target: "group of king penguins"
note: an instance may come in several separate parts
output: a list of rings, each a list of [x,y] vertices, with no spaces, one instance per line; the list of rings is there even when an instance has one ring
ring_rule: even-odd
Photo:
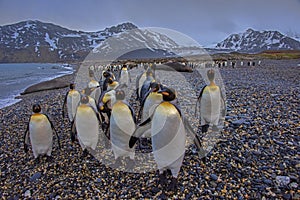
[[[71,125],[71,140],[75,142],[76,136],[83,151],[84,152],[95,151],[98,143],[101,128],[105,136],[109,139],[115,160],[115,166],[118,166],[125,157],[127,163],[126,167],[133,168],[135,164],[134,160],[135,154],[135,147],[139,138],[150,138],[155,162],[156,162],[159,172],[159,184],[165,187],[168,183],[167,178],[167,174],[171,172],[172,178],[168,188],[172,190],[176,189],[177,183],[177,179],[185,154],[186,134],[187,130],[193,132],[182,115],[181,111],[176,102],[177,98],[177,92],[173,89],[156,81],[155,72],[155,65],[150,66],[145,65],[142,73],[136,77],[136,99],[140,105],[140,109],[137,117],[134,110],[125,99],[126,95],[126,90],[131,82],[131,79],[128,67],[125,64],[121,69],[117,80],[115,74],[108,70],[103,70],[99,81],[96,80],[91,71],[89,74],[90,80],[85,88],[82,92],[77,91],[74,84],[70,84],[70,88],[65,97],[62,110],[62,117],[65,118],[65,110]],[[29,137],[34,157],[37,158],[41,155],[51,156],[53,141],[53,132],[55,132],[59,142],[59,137],[52,123],[46,115],[41,113],[41,106],[35,103],[33,110],[24,138],[24,151],[28,152]],[[198,100],[201,105],[201,120],[202,132],[205,132],[210,124],[216,125],[219,110],[215,110],[211,107],[205,110],[205,102],[209,101],[210,97],[206,97],[208,93],[213,93],[220,94],[219,88],[215,84],[210,84],[201,91]],[[199,138],[196,133],[194,141],[197,148],[201,148],[201,143]],[[208,75],[210,79],[213,83],[214,72],[210,71]],[[137,118],[141,120],[137,125]],[[214,117],[209,113],[214,113]]]

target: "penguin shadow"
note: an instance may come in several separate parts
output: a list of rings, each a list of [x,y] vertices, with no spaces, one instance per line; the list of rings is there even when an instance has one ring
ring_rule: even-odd
[[[128,171],[133,170],[136,164],[134,160],[130,159],[130,157],[120,157],[116,159],[114,163],[110,165],[111,168],[116,170],[123,171]]]

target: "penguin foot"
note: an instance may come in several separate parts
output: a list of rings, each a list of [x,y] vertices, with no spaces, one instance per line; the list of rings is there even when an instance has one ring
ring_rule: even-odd
[[[115,162],[111,167],[114,168],[119,168],[122,164],[121,157],[118,157]]]
[[[126,162],[126,169],[133,169],[135,165],[135,161],[132,159],[128,158]]]
[[[162,174],[159,174],[159,183],[161,186],[165,186],[166,185],[168,181],[167,180],[167,176],[166,178],[167,174],[165,170]]]
[[[40,157],[41,156],[37,156],[34,160],[34,164],[39,164],[41,160]]]
[[[219,131],[218,127],[215,125],[212,126],[212,131],[214,132]]]
[[[168,187],[168,191],[172,191],[174,192],[178,189],[177,188],[178,183],[177,178],[172,177],[171,183],[170,183]]]
[[[205,165],[207,160],[206,157],[203,157],[201,160]]]
[[[46,156],[46,161],[48,162],[52,162],[53,161],[53,157],[50,155],[51,156]]]
[[[210,124],[206,124],[201,127],[202,129],[202,133],[206,133],[208,131],[209,125]]]
[[[88,150],[86,149],[84,149],[82,153],[81,158],[86,158],[89,154]]]

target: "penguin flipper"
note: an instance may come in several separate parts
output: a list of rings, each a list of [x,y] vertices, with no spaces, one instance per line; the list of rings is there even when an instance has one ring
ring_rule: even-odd
[[[129,143],[129,147],[132,148],[135,144],[139,137],[141,137],[141,135],[143,135],[145,131],[149,130],[151,127],[151,118],[149,117],[146,121],[142,122],[136,129],[130,139]]]
[[[69,91],[68,91],[65,96],[62,108],[62,118],[64,118],[65,114],[65,110],[67,101],[67,97],[69,93]]]
[[[206,88],[207,85],[204,85],[201,90],[197,98],[197,100],[195,108],[195,116],[197,116],[197,112],[198,104],[199,103],[202,96],[205,88]]]
[[[24,134],[24,138],[23,142],[24,146],[24,152],[27,153],[29,149],[28,148],[28,139],[29,127],[29,123],[31,122],[28,122],[26,130]]]
[[[54,127],[53,123],[52,122],[47,115],[45,115],[47,118],[50,124],[52,129],[55,133],[57,138],[59,149],[61,149],[60,140],[60,139],[56,130]]]
[[[76,131],[75,120],[76,114],[74,118],[74,119],[71,123],[71,132],[70,130],[71,141],[74,142],[75,140],[75,135]]]
[[[183,122],[186,132],[189,133],[189,134],[193,139],[196,146],[199,151],[202,147],[201,141],[198,135],[196,134],[186,118],[181,119],[183,120]]]

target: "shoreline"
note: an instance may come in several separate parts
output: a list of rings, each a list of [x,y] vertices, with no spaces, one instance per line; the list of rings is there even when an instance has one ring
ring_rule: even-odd
[[[55,77],[51,79],[42,81],[31,85],[22,90],[23,91],[18,94],[16,94],[13,100],[19,100],[1,108],[0,109],[5,109],[3,108],[9,107],[21,102],[24,98],[27,95],[31,94],[45,91],[49,91],[58,89],[62,89],[68,87],[70,83],[74,82],[75,77],[78,70],[80,66],[80,63],[73,63],[68,65],[72,65],[74,71],[70,74],[64,74],[58,77]],[[57,64],[67,64],[65,63],[54,63]]]

